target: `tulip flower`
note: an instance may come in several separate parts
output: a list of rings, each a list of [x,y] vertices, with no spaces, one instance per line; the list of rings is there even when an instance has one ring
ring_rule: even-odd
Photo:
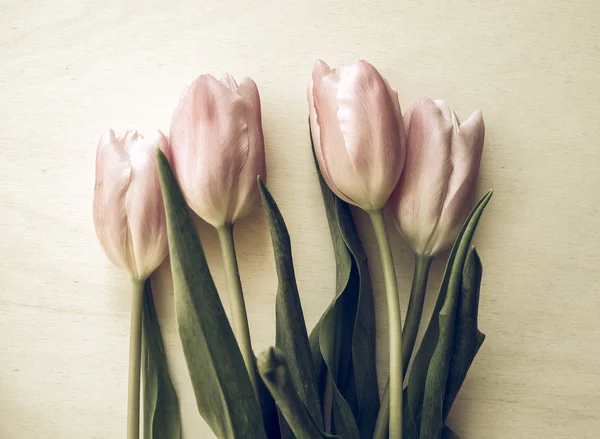
[[[310,119],[314,148],[321,172],[329,187],[338,197],[367,211],[383,208],[396,184],[402,171],[404,160],[404,139],[402,119],[397,93],[370,63],[362,60],[350,65],[332,69],[319,59],[315,64],[308,92]]]
[[[118,266],[128,271],[132,277],[132,296],[129,373],[128,422],[127,435],[128,439],[139,439],[140,374],[141,356],[141,331],[144,282],[166,257],[168,248],[165,214],[158,176],[155,148],[167,151],[168,141],[162,132],[158,131],[146,139],[135,131],[129,131],[122,137],[116,137],[114,131],[110,130],[100,138],[97,148],[96,165],[96,179],[93,206],[94,225],[101,245],[110,260]]]
[[[129,272],[133,278],[144,280],[156,269],[165,258],[168,252],[165,212],[158,177],[156,160],[154,150],[158,147],[166,152],[169,140],[159,131],[146,139],[136,131],[129,131],[122,137],[116,137],[114,131],[110,130],[101,137],[97,147],[96,166],[96,178],[93,207],[94,226],[101,245],[109,259],[116,265]]]
[[[390,402],[389,439],[402,439],[402,393],[403,373],[402,364],[401,313],[391,249],[382,210],[400,177],[404,162],[404,138],[402,116],[397,94],[373,66],[364,60],[353,64],[332,69],[322,61],[317,61],[314,66],[311,82],[308,89],[310,123],[315,154],[324,179],[332,191],[340,198],[365,210],[370,216],[379,248],[386,292],[389,324],[390,354]]]
[[[261,121],[260,95],[253,80],[246,78],[239,86],[231,75],[225,74],[220,81],[209,75],[199,76],[184,93],[172,117],[171,132],[172,166],[187,202],[196,214],[215,227],[234,223],[248,214],[261,203],[256,177],[266,178],[265,154]]]
[[[453,243],[457,236],[472,207],[476,181],[484,140],[484,124],[481,112],[476,110],[463,124],[444,101],[435,101],[425,98],[416,102],[404,115],[405,131],[407,135],[405,168],[388,204],[394,215],[397,227],[415,252],[415,268],[405,324],[402,332],[403,346],[403,371],[407,369],[415,344],[423,310],[429,272],[433,257]],[[387,391],[383,398],[382,407],[388,403]],[[378,428],[385,424],[385,420],[378,420]]]
[[[246,77],[239,86],[231,75],[225,74],[220,81],[209,75],[201,75],[185,91],[173,115],[171,123],[171,149],[173,170],[188,204],[196,214],[216,228],[219,236],[228,283],[233,325],[237,340],[240,346],[250,378],[256,391],[257,385],[254,354],[251,345],[249,327],[233,239],[233,224],[251,212],[261,202],[257,179],[258,175],[266,181],[266,168],[259,93],[256,85],[252,79]]]
[[[416,102],[404,116],[404,120],[407,137],[405,170],[389,202],[399,230],[418,255],[433,256],[450,246],[456,238],[464,221],[472,208],[484,139],[484,122],[480,111],[474,111],[462,125],[457,116],[444,101],[433,101],[426,98]]]

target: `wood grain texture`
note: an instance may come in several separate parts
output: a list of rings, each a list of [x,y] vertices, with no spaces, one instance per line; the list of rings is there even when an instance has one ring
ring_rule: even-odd
[[[106,260],[97,242],[91,218],[96,140],[108,128],[168,129],[171,113],[183,89],[197,74],[231,72],[235,77],[252,76],[261,91],[270,189],[277,200],[291,234],[299,288],[309,326],[314,325],[334,294],[334,259],[308,138],[306,88],[315,57],[336,64],[364,57],[376,65],[398,91],[403,109],[422,95],[446,99],[463,119],[475,109],[482,109],[487,127],[479,194],[493,186],[497,191],[484,215],[476,239],[484,265],[479,326],[487,336],[448,421],[462,438],[597,438],[600,434],[600,256],[600,139],[600,3],[595,0],[574,2],[501,0],[459,1],[418,0],[367,2],[336,0],[322,3],[315,0],[203,2],[65,0],[59,1],[5,0],[0,3],[0,258],[0,438],[119,438],[125,435],[129,294],[129,280]],[[274,342],[275,269],[265,217],[259,210],[237,226],[235,232],[253,339],[258,352]],[[168,263],[153,278],[169,359],[182,405],[184,439],[213,437],[197,413],[174,321]],[[199,229],[216,282],[227,307],[224,278],[216,232],[199,221]],[[404,311],[412,273],[412,254],[394,231],[393,242]],[[380,272],[374,272],[381,381],[386,375],[386,325]],[[355,212],[373,267],[379,261],[372,236],[362,213]],[[440,258],[434,262],[427,305],[431,308],[445,262]]]

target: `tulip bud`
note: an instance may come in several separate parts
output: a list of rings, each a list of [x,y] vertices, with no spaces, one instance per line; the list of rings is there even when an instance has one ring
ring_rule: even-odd
[[[367,211],[379,209],[384,206],[399,179],[404,163],[404,141],[402,117],[397,93],[370,63],[362,60],[333,70],[323,61],[318,60],[313,69],[312,80],[308,88],[308,97],[311,128],[315,153],[323,177],[332,191],[340,198]]]
[[[100,138],[97,148],[96,165],[96,179],[93,206],[94,225],[101,245],[109,259],[118,266],[128,271],[136,279],[144,280],[161,264],[168,252],[168,247],[165,215],[158,175],[155,148],[167,151],[168,141],[162,132],[158,131],[146,139],[135,131],[128,131],[124,137],[117,137],[111,129]]]
[[[442,101],[435,101],[425,98],[416,102],[404,116],[404,123],[407,134],[405,168],[400,180],[389,201],[389,205],[393,213],[399,230],[417,254],[432,256],[449,247],[455,240],[472,207],[484,139],[484,122],[480,111],[473,112],[465,122],[460,124],[456,114]]]
[[[188,204],[197,215],[215,227],[233,223],[250,213],[261,202],[257,182],[257,175],[266,180],[266,169],[259,94],[255,82],[248,77],[238,86],[234,78],[227,74],[220,81],[209,75],[199,76],[184,93],[173,115],[171,123],[171,150],[173,170]]]

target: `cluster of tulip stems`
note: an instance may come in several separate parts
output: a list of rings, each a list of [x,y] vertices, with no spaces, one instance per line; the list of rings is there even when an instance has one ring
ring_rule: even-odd
[[[459,437],[445,424],[448,413],[485,336],[476,328],[482,265],[470,241],[492,191],[474,205],[475,188],[484,140],[482,112],[475,111],[463,123],[445,102],[421,98],[402,115],[397,93],[370,63],[362,61],[332,69],[324,62],[316,61],[308,89],[309,120],[312,142],[336,259],[336,292],[332,303],[310,335],[306,329],[294,272],[290,239],[283,218],[266,186],[266,168],[259,93],[255,82],[246,77],[239,85],[228,73],[220,80],[202,74],[185,90],[172,116],[169,138],[159,131],[145,137],[133,130],[118,138],[111,129],[98,141],[93,212],[97,236],[109,260],[132,275],[132,293],[127,438],[139,439],[141,410],[144,438],[181,438],[179,402],[171,380],[152,295],[150,276],[169,254],[177,324],[199,412],[218,438],[266,438],[422,439]],[[276,301],[276,344],[257,357],[253,352],[232,227],[262,203],[269,223],[279,283]],[[389,338],[389,380],[380,398],[375,364],[375,318],[369,270],[379,269],[367,263],[349,205],[362,209],[370,218],[378,246],[388,314]],[[403,326],[394,263],[383,212],[384,207],[415,254],[414,278]],[[230,319],[226,315],[204,255],[192,212],[217,229],[229,293]],[[434,310],[418,350],[415,346],[422,316],[429,271],[433,258],[452,246]]]

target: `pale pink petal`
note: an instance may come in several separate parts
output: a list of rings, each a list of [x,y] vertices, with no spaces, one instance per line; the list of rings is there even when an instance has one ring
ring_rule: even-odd
[[[157,147],[164,151],[168,148],[168,142],[164,134],[159,131],[144,139],[140,138],[125,145],[129,152],[131,167],[131,182],[127,193],[126,206],[131,234],[132,247],[135,258],[136,277],[143,279],[149,276],[166,257],[168,250],[165,213],[160,186],[155,151]]]
[[[250,150],[248,155],[251,159],[258,158],[257,164],[260,165],[259,171],[263,181],[266,184],[265,160],[264,141],[262,126],[261,105],[259,92],[256,83],[250,78],[245,78],[240,85],[237,92],[241,97],[243,102],[244,114],[248,128],[248,143]],[[256,184],[257,173],[254,178]]]
[[[400,231],[418,254],[435,255],[452,244],[469,212],[473,202],[473,198],[483,143],[483,120],[480,112],[473,113],[465,123],[460,125],[458,117],[445,102],[421,99],[412,106],[405,118],[408,131],[407,140],[407,157],[404,172],[390,200],[390,204]]]
[[[260,122],[260,103],[256,86],[251,80],[245,80],[239,88],[232,77],[226,76],[223,83],[208,75],[203,75],[196,79],[174,112],[171,124],[171,149],[174,170],[189,205],[200,217],[216,227],[225,223],[233,221],[250,210],[252,206],[246,206],[240,198],[240,178],[246,166],[250,166],[247,173],[254,174],[253,186],[256,186],[256,173],[262,170],[250,168],[256,166],[264,168],[264,147]],[[254,200],[255,197],[249,187],[241,196]]]
[[[393,210],[397,212],[397,217],[404,236],[410,241],[413,248],[421,253],[427,253],[429,242],[437,227],[446,194],[448,180],[452,170],[452,164],[450,158],[450,144],[452,137],[452,125],[443,115],[439,108],[430,99],[421,99],[414,104],[408,112],[407,123],[406,159],[404,171],[390,201]]]
[[[381,207],[388,199],[400,176],[404,162],[404,150],[402,130],[401,112],[396,93],[392,91],[388,84],[374,67],[365,60],[348,66],[340,67],[340,84],[338,94],[338,117],[350,159],[359,178],[365,182],[370,205],[374,208]]]
[[[96,164],[96,184],[94,198],[94,222],[99,239],[110,260],[127,271],[135,278],[143,280],[149,276],[166,257],[167,251],[166,221],[158,177],[155,154],[156,146],[166,150],[167,140],[163,134],[159,132],[146,139],[135,130],[127,131],[123,137],[117,138],[111,129],[99,140]]]
[[[442,249],[451,245],[458,234],[473,205],[484,140],[484,122],[480,111],[475,111],[461,126],[453,138],[452,147],[452,155],[453,171],[448,184],[448,190],[440,221],[440,229],[437,247]]]
[[[311,135],[313,142],[315,154],[322,176],[326,183],[337,196],[348,203],[354,203],[340,191],[336,187],[334,182],[330,176],[325,163],[321,145],[320,132],[320,128],[318,124],[313,93],[313,80],[311,80],[307,90],[307,96],[309,107],[309,119]]]
[[[397,94],[373,67],[366,60],[332,70],[323,62],[317,61],[313,73],[313,91],[314,112],[316,116],[316,124],[313,117],[311,125],[318,125],[320,142],[317,146],[317,158],[321,166],[324,177],[333,191],[339,196],[366,210],[381,208],[388,199],[400,176],[404,160],[404,143],[403,128]]]
[[[233,76],[228,73],[224,73],[220,81],[227,87],[232,91],[236,91],[238,89],[238,85]]]
[[[101,245],[109,259],[118,266],[126,270],[131,270],[133,258],[128,252],[128,243],[129,239],[128,224],[125,202],[125,198],[130,182],[131,170],[128,157],[123,145],[123,139],[116,138],[115,133],[111,129],[100,138],[97,148],[96,163],[96,180],[94,192],[93,215],[96,232]]]
[[[237,195],[231,207],[229,217],[231,221],[235,222],[249,214],[253,209],[261,203],[261,199],[256,177],[260,176],[266,185],[267,179],[265,154],[261,112],[260,98],[257,86],[251,78],[245,78],[240,85],[237,92],[242,97],[248,136],[248,152],[240,171],[237,184],[238,188]]]
[[[352,167],[341,130],[337,114],[338,109],[337,102],[337,95],[339,78],[336,72],[331,70],[323,61],[316,61],[313,73],[313,101],[317,118],[316,123],[319,128],[320,139],[319,143],[320,147],[317,153],[317,159],[321,154],[320,166],[323,176],[331,180],[330,188],[337,196],[354,204],[358,205],[357,198],[365,198],[364,194],[355,193],[351,196],[346,194],[345,189],[352,192],[357,183],[352,177],[352,173],[348,172]]]

